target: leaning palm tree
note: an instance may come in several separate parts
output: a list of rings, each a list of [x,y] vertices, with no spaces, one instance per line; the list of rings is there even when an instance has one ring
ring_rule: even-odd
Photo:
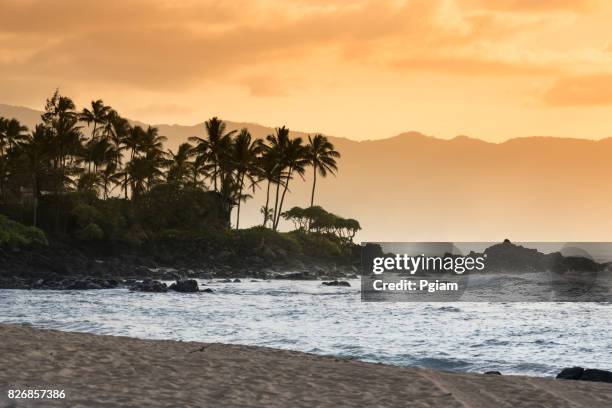
[[[308,136],[309,143],[306,149],[306,159],[309,164],[313,166],[313,184],[312,188],[310,206],[314,206],[314,197],[318,173],[322,177],[326,177],[328,173],[335,174],[337,171],[337,166],[336,159],[340,157],[340,153],[334,149],[333,144],[324,136],[320,134],[316,134],[314,137]]]
[[[276,162],[276,166],[274,170],[274,176],[276,180],[276,189],[275,194],[274,209],[272,217],[272,227],[275,229],[276,220],[279,213],[278,208],[280,187],[283,174],[286,164],[284,156],[286,148],[289,142],[289,129],[284,126],[275,129],[275,134],[266,136],[266,139],[269,145],[267,154],[270,154]]]
[[[286,168],[286,172],[283,191],[276,215],[276,219],[274,220],[273,229],[277,230],[284,201],[287,190],[288,190],[289,182],[295,172],[303,178],[305,171],[305,167],[308,162],[305,156],[306,152],[306,149],[301,138],[297,137],[288,141],[282,153],[281,161]]]
[[[265,206],[261,207],[261,213],[263,216],[263,226],[266,227],[269,220],[273,220],[273,216],[274,210],[270,208],[269,204],[270,198],[270,191],[272,184],[276,184],[280,186],[282,182],[278,170],[281,167],[276,153],[276,150],[261,142],[261,154],[258,158],[259,177],[263,180],[267,181],[266,196]]]

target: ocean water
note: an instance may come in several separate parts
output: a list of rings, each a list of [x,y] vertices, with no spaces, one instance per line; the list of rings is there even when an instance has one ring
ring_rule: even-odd
[[[564,367],[576,365],[612,370],[612,304],[586,303],[361,303],[358,280],[350,280],[352,287],[324,287],[317,281],[285,281],[222,283],[199,280],[214,290],[214,294],[146,293],[130,292],[126,289],[80,291],[0,290],[0,322],[29,324],[38,327],[99,334],[128,336],[140,338],[244,344],[295,350],[405,366],[414,366],[456,371],[480,372],[497,369],[505,374],[553,376]]]

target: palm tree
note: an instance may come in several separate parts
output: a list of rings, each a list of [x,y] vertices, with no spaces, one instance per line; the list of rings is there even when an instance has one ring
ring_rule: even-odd
[[[223,164],[224,159],[227,155],[228,148],[231,144],[231,138],[236,132],[236,130],[226,132],[226,124],[216,116],[205,122],[207,137],[206,139],[198,137],[190,137],[189,141],[197,143],[196,147],[201,154],[207,154],[207,161],[212,163],[213,170],[211,175],[213,182],[214,191],[219,191],[218,179],[221,184],[223,184],[223,180],[226,175],[221,168]]]
[[[308,163],[305,156],[306,152],[306,148],[303,144],[302,140],[299,136],[293,139],[289,139],[282,152],[281,163],[286,167],[286,171],[284,187],[281,199],[278,208],[273,226],[273,230],[277,230],[284,201],[285,196],[288,189],[290,179],[291,179],[294,172],[298,173],[302,178],[305,172],[305,167]]]
[[[236,178],[238,189],[237,200],[237,210],[236,229],[239,229],[241,202],[251,197],[250,195],[243,195],[246,177],[254,192],[257,181],[257,159],[262,147],[260,140],[253,140],[249,130],[244,127],[236,137],[233,144],[232,155],[233,162],[236,173]]]
[[[139,126],[135,126],[127,130],[129,131],[125,135],[122,140],[122,150],[130,150],[130,155],[128,163],[134,160],[143,143],[145,135],[145,132],[143,128]],[[124,179],[124,183],[123,187],[124,191],[124,197],[126,201],[128,198],[128,193],[129,173],[128,169],[129,165],[126,164],[126,169],[125,167],[122,173]]]
[[[149,175],[147,178],[147,186],[149,188],[158,181],[159,181],[163,173],[160,168],[166,167],[167,162],[166,158],[167,154],[164,150],[164,143],[168,139],[164,136],[159,135],[157,128],[148,126],[143,139],[141,147],[141,152],[144,153],[144,157],[148,162]]]
[[[102,189],[103,197],[104,199],[108,199],[110,193],[120,184],[122,174],[117,171],[117,162],[109,162],[105,167],[105,169],[99,173],[98,184]]]
[[[320,134],[316,134],[312,139],[310,135],[308,136],[309,144],[307,145],[306,158],[309,164],[313,166],[313,182],[310,206],[314,206],[314,199],[317,177],[317,173],[326,178],[328,172],[335,175],[337,171],[337,166],[336,159],[340,157],[340,153],[335,150],[333,144],[324,136]]]
[[[125,137],[122,142],[125,149],[130,149],[130,160],[133,160],[138,152],[139,152],[144,142],[145,132],[143,128],[139,126],[134,126]]]
[[[261,142],[261,154],[258,158],[258,162],[259,174],[262,179],[267,181],[266,198],[265,206],[260,210],[263,216],[263,226],[266,227],[268,220],[273,220],[273,210],[269,208],[270,192],[270,188],[272,184],[280,185],[281,183],[278,170],[279,166],[276,150]]]
[[[26,169],[30,176],[32,187],[33,209],[33,225],[37,226],[37,221],[38,199],[40,195],[41,183],[42,178],[48,170],[49,162],[49,147],[52,142],[52,135],[44,125],[38,124],[35,129],[31,134],[26,136],[24,140],[19,145],[19,150],[25,158]]]
[[[82,145],[83,137],[80,126],[78,126],[78,115],[75,111],[75,107],[74,103],[70,98],[61,96],[57,90],[53,96],[47,100],[42,118],[44,124],[51,133],[54,140],[50,147],[55,180],[55,192],[57,194],[63,191],[66,185],[72,183],[72,177],[76,174],[78,170],[74,165],[75,159],[82,151]]]
[[[207,160],[207,156],[199,153],[197,148],[193,148],[193,160],[190,164],[191,178],[191,184],[194,186],[198,186],[205,187],[203,181],[199,180],[200,176],[206,178],[210,176],[210,172],[209,171],[211,167]]]
[[[4,131],[2,137],[6,140],[7,148],[10,149],[15,148],[16,144],[25,139],[28,128],[20,123],[17,119],[13,119],[7,120],[5,118]]]
[[[92,140],[96,139],[97,135],[98,125],[103,125],[107,120],[108,116],[111,111],[110,106],[105,106],[102,100],[99,99],[91,102],[91,110],[84,108],[79,115],[79,119],[84,122],[89,126],[93,123],[93,128],[91,138]]]
[[[279,193],[284,168],[286,167],[284,160],[284,153],[289,142],[289,130],[284,126],[276,129],[276,133],[273,135],[269,135],[265,138],[269,143],[269,149],[268,154],[270,154],[276,162],[276,165],[274,170],[274,177],[276,180],[276,187],[274,209],[272,219],[272,227],[275,229],[276,220],[279,213],[278,209]]]
[[[189,160],[195,153],[192,145],[188,143],[182,143],[178,148],[176,153],[174,153],[168,148],[169,162],[168,170],[166,176],[168,182],[176,182],[182,185],[188,181],[188,178],[191,174],[191,167],[193,163],[189,162]]]
[[[0,194],[4,202],[6,198],[6,190],[5,185],[8,174],[9,161],[8,157],[10,152],[21,142],[26,139],[27,127],[23,126],[17,119],[5,119],[0,117]]]

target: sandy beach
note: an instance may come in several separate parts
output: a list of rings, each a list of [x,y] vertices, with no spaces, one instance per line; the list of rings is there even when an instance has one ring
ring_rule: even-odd
[[[43,330],[14,325],[0,325],[0,407],[261,407],[451,407],[476,408],[507,407],[594,408],[612,407],[612,384],[524,377],[450,373],[414,368],[406,368],[265,348],[209,343],[141,340],[129,338]],[[54,400],[9,400],[7,394],[9,389],[52,389],[65,391],[65,398]]]

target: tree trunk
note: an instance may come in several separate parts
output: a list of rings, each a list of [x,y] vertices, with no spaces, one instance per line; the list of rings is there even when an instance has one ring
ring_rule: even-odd
[[[279,193],[280,181],[280,176],[276,185],[275,201],[275,205],[273,213],[272,224],[272,226],[273,230],[276,230],[275,221],[277,212],[278,204]]]
[[[314,204],[314,197],[316,184],[317,178],[317,167],[315,163],[313,166],[313,183],[311,197],[311,201],[310,206],[312,207]]]
[[[38,185],[37,178],[34,174],[32,181],[33,187],[32,185],[33,203],[33,226],[36,227],[37,225],[37,218],[38,196]]]
[[[240,178],[240,185],[238,199],[237,211],[237,215],[236,230],[240,229],[239,228],[240,213],[241,205],[241,198],[243,189],[244,179],[244,174],[242,174]]]
[[[215,162],[214,166],[213,179],[214,191],[217,192],[218,192],[217,179],[217,163]]]
[[[278,213],[276,217],[274,230],[278,229],[278,224],[279,222],[283,204],[286,192],[287,192],[288,188],[289,181],[292,173],[292,168],[289,168],[286,181],[281,199],[278,210]]]
[[[263,226],[265,227],[267,226],[268,214],[269,201],[270,191],[270,186],[271,182],[270,179],[268,179],[267,190],[266,202],[264,210],[264,221]]]

